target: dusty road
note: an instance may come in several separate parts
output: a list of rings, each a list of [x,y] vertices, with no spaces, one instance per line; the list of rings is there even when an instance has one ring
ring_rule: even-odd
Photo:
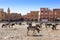
[[[29,32],[30,36],[27,36],[27,29],[28,25],[15,25],[14,28],[1,28],[1,25],[4,23],[0,23],[0,40],[60,40],[60,25],[57,26],[57,29],[59,30],[53,30],[50,28],[48,28],[46,29],[43,23],[42,27],[43,26],[40,32],[41,33],[37,33],[35,30],[36,36],[31,36],[33,35],[32,31]],[[35,25],[35,24],[36,23],[32,24]]]

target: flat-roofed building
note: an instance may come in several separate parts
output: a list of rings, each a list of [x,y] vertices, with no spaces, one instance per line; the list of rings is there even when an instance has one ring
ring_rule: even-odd
[[[28,14],[23,16],[24,18],[25,20],[25,18],[31,21],[36,20],[37,22],[38,18],[38,15],[39,11],[30,11],[30,13],[26,13]]]
[[[60,9],[53,9],[54,19],[60,19]]]
[[[40,8],[40,20],[42,21],[46,21],[44,20],[48,21],[49,19],[49,9],[47,8]]]

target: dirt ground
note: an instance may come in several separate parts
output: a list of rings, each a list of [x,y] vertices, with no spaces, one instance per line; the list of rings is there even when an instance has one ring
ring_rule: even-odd
[[[12,28],[1,28],[1,25],[4,23],[0,23],[0,40],[60,40],[60,25],[57,26],[57,29],[59,30],[52,30],[51,27],[49,28],[50,27],[46,28],[45,27],[43,23],[40,33],[37,33],[37,31],[35,31],[35,36],[31,36],[34,34],[33,33],[32,31],[29,31],[29,34],[30,36],[27,36],[27,29],[28,25],[24,24],[26,25],[16,25]],[[36,23],[33,23],[33,27],[35,24]]]

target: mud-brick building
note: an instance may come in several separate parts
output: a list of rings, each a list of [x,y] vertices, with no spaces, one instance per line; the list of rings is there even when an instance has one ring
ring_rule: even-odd
[[[38,15],[39,11],[32,11],[30,12],[31,16],[30,14],[31,18],[30,16],[31,20],[38,20]]]
[[[6,16],[5,17],[6,13],[7,12],[3,12],[5,11],[1,8],[0,9],[0,20],[5,20]]]
[[[0,8],[0,21],[3,20],[9,20],[7,21],[12,20],[19,20],[21,17],[21,13],[17,14],[19,13],[10,13],[10,8],[7,9],[7,12],[4,12],[4,9]]]
[[[33,20],[38,20],[38,17],[40,20],[41,21],[52,21],[58,19],[60,20],[60,9],[55,9],[51,10],[47,8],[40,8],[40,11],[37,11],[30,11],[30,13],[26,13],[28,14],[23,16],[24,19]],[[39,16],[38,13],[39,15],[39,12],[40,12],[40,17]]]
[[[19,20],[21,18],[21,14],[15,13],[11,13],[10,16],[10,20]]]
[[[51,21],[55,18],[54,17],[53,10],[49,10],[49,16],[48,20]]]
[[[53,9],[54,18],[57,19],[59,19],[60,21],[60,9]]]
[[[28,20],[33,21],[33,20],[36,21],[38,20],[38,15],[39,11],[29,11],[31,12],[26,14],[28,15],[24,15],[23,18]]]
[[[45,21],[50,21],[54,20],[55,16],[56,17],[55,13],[52,12],[54,11],[47,8],[40,8],[40,20]]]
[[[19,20],[21,17],[21,13],[10,13],[10,8],[8,8],[6,15],[6,20]]]
[[[49,17],[49,9],[47,8],[40,8],[40,20],[43,21],[48,21]]]

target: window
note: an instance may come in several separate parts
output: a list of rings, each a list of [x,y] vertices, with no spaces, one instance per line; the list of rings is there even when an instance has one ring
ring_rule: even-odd
[[[3,16],[3,15],[2,14],[2,16]]]
[[[33,16],[33,15],[32,14],[32,16]]]
[[[41,12],[43,12],[42,10]]]
[[[48,12],[46,11],[45,11],[46,13]]]

